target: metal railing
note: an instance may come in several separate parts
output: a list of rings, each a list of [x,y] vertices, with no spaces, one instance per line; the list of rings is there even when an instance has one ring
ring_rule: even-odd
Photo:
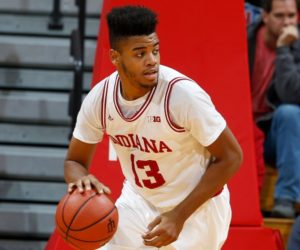
[[[59,30],[63,29],[62,14],[60,10],[60,0],[53,0],[53,9],[50,15],[50,19],[48,24],[48,28],[54,30]]]
[[[72,31],[71,38],[71,42],[70,53],[73,59],[73,70],[74,74],[73,83],[73,87],[70,93],[69,102],[69,114],[71,118],[71,128],[70,137],[75,126],[76,122],[77,115],[79,111],[82,101],[83,84],[84,62],[84,44],[85,30],[86,8],[86,0],[76,0],[76,4],[78,7],[78,28]]]
[[[85,30],[86,8],[86,0],[75,0],[75,3],[78,8],[78,13],[77,15],[78,19],[77,28],[71,32],[70,50],[70,54],[73,60],[73,87],[70,92],[69,99],[68,113],[71,118],[71,131],[69,137],[71,137],[74,128],[76,123],[76,119],[82,102],[83,82],[84,66],[84,44]],[[53,0],[53,9],[50,15],[50,19],[48,25],[48,29],[54,29],[58,30],[63,29],[62,14],[60,8],[61,0]]]

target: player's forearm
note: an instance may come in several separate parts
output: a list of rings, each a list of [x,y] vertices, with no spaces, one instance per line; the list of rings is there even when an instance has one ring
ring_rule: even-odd
[[[89,174],[88,167],[90,165],[92,158],[94,152],[96,148],[96,144],[89,144],[81,141],[73,137],[72,137],[64,164],[64,174],[65,180],[68,184],[69,183],[75,182],[81,178]]]
[[[69,160],[66,160],[64,166],[64,176],[66,183],[69,183],[74,182],[83,177],[89,174],[89,172],[86,167],[77,162]]]
[[[209,199],[213,197],[217,192],[221,190],[231,177],[236,173],[240,166],[241,162],[241,158],[238,154],[230,159],[226,160],[217,160],[212,163],[208,168],[198,184],[190,194],[174,209],[179,216],[184,221],[202,205]]]

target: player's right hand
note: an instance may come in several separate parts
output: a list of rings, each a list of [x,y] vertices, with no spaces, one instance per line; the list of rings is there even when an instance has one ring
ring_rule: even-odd
[[[95,189],[97,193],[104,194],[102,193],[110,194],[111,192],[111,190],[97,179],[94,175],[91,174],[84,176],[76,181],[77,182],[72,182],[68,184],[68,191],[69,193],[73,191],[76,187],[80,193],[82,193],[86,190],[90,190],[93,188]]]

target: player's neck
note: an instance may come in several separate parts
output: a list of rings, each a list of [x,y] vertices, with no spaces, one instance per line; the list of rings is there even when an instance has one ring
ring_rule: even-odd
[[[145,95],[151,91],[152,89],[152,87],[147,88],[139,87],[134,84],[126,82],[126,80],[124,81],[123,82],[121,78],[120,89],[120,91],[122,96],[125,100],[132,101],[141,97]]]

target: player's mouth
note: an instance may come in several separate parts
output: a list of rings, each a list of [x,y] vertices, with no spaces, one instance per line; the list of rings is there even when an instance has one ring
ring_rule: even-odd
[[[152,81],[157,80],[158,74],[158,70],[156,69],[150,69],[152,70],[148,70],[143,73],[144,76],[147,80]]]

